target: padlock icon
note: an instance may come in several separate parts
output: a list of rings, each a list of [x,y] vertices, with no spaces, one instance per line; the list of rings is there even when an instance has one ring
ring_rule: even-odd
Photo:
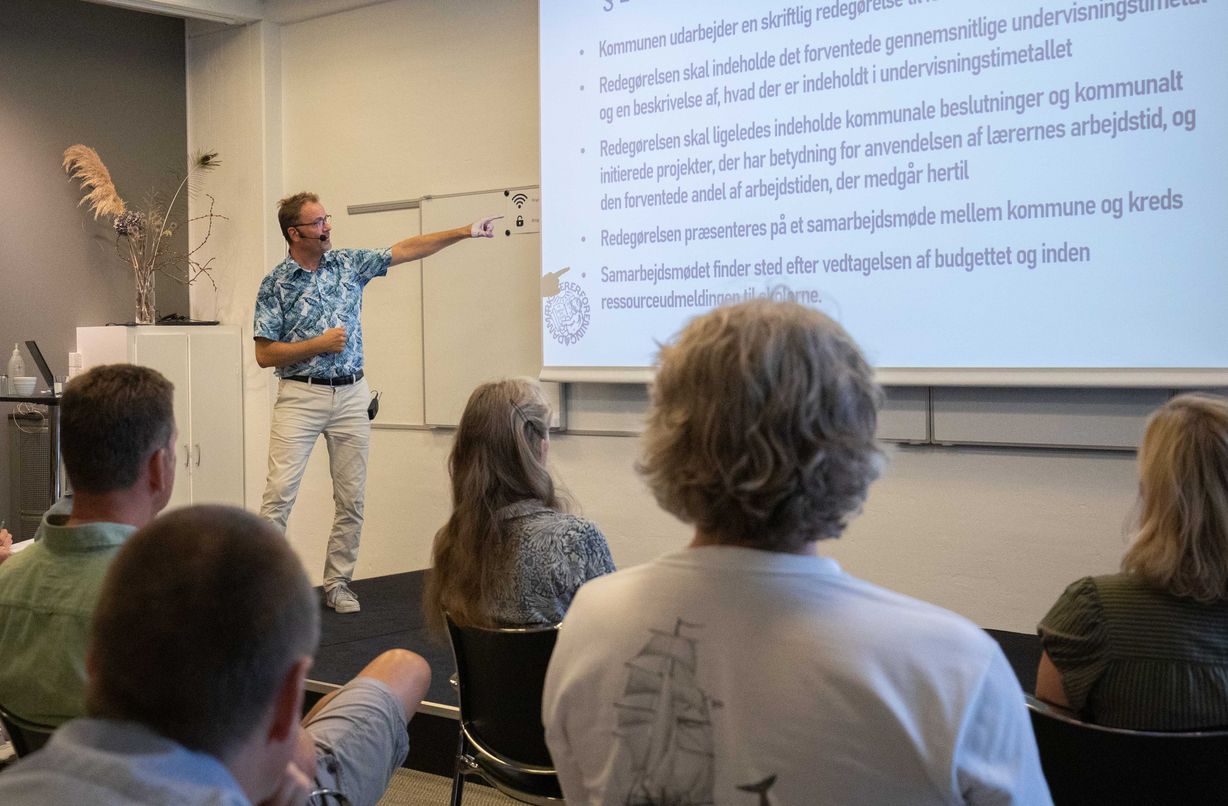
[[[517,227],[524,227],[524,219],[522,215],[518,215],[516,219],[515,223]]]

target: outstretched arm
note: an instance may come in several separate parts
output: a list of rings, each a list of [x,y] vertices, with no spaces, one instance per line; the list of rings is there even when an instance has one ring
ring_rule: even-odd
[[[482,237],[490,238],[494,236],[493,222],[503,216],[494,216],[481,219],[471,225],[411,237],[395,243],[391,248],[391,265],[422,259],[458,242],[471,238]]]

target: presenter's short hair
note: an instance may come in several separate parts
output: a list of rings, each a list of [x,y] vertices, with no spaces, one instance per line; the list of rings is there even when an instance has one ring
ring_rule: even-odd
[[[1172,594],[1206,603],[1228,599],[1228,398],[1205,394],[1183,394],[1170,400],[1151,415],[1138,456],[1140,482],[1135,537],[1122,562],[1123,569]]]
[[[661,506],[721,542],[782,551],[795,551],[812,540],[838,537],[864,500],[870,483],[877,477],[882,458],[874,437],[882,393],[858,347],[839,325],[818,311],[793,303],[759,299],[716,309],[691,321],[673,342],[661,348],[641,470]]]
[[[221,757],[246,739],[265,716],[280,684],[295,662],[314,653],[319,633],[318,605],[300,563],[281,532],[264,519],[233,507],[201,506],[177,510],[159,518],[129,538],[109,569],[95,614],[90,651],[92,671],[87,688],[87,711],[91,716],[134,721],[193,750]]]
[[[307,191],[303,191],[284,198],[277,202],[278,209],[277,213],[280,231],[287,243],[291,242],[287,231],[297,223],[302,207],[308,203],[319,203],[319,198],[317,194]]]
[[[156,450],[168,446],[174,432],[173,385],[155,369],[127,364],[98,365],[67,383],[61,402],[60,437],[62,459],[73,488],[82,492],[101,493],[130,488],[137,481],[143,464]]]

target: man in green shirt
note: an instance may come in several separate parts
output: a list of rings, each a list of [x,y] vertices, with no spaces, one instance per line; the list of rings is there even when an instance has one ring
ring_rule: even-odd
[[[55,725],[84,713],[85,657],[91,620],[106,571],[119,548],[136,529],[150,522],[169,500],[174,485],[176,428],[173,413],[173,386],[157,370],[118,363],[94,368],[68,383],[61,402],[61,455],[74,495],[71,514],[48,512],[41,526],[41,539],[0,566],[0,705],[26,720]]]

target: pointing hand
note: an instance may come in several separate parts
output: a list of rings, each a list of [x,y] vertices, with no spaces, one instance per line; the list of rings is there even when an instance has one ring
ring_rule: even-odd
[[[488,238],[494,238],[494,229],[493,222],[504,217],[501,215],[482,218],[472,224],[470,233],[473,238],[483,237]]]

